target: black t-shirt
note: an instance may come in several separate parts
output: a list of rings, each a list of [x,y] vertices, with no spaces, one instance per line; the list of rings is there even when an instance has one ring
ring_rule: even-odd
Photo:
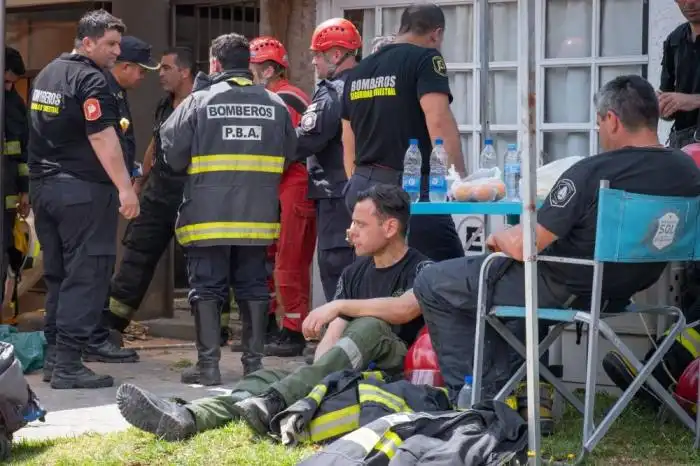
[[[399,297],[412,288],[415,277],[424,266],[433,262],[416,250],[410,247],[404,257],[390,267],[377,268],[372,257],[361,257],[345,268],[338,282],[334,299],[369,299],[385,297]],[[408,346],[413,342],[424,324],[423,316],[421,316],[408,323],[398,326],[394,326],[394,331]],[[349,317],[340,316],[348,321],[353,319]]]
[[[66,172],[82,180],[104,183],[112,183],[100,163],[88,139],[89,135],[100,132],[109,127],[113,127],[118,131],[119,113],[116,101],[110,90],[106,76],[96,63],[86,57],[75,54],[64,54],[47,65],[34,80],[29,105],[30,128],[29,143],[29,166],[31,179]]]
[[[659,148],[624,148],[586,158],[565,171],[554,186],[537,214],[537,222],[559,238],[541,254],[591,259],[594,251],[597,220],[598,191],[601,180],[609,180],[611,188],[651,195],[690,197],[700,195],[700,172],[690,157],[678,150]],[[604,299],[627,299],[637,292],[647,288],[655,283],[666,266],[662,263],[637,264],[613,263],[604,265],[603,293]],[[584,298],[591,296],[592,272],[590,267],[542,261],[538,265],[552,280],[565,286],[571,293]]]
[[[170,176],[176,176],[165,162],[161,146],[160,133],[160,129],[163,124],[174,111],[174,99],[172,94],[168,94],[159,101],[154,116],[153,136],[154,140],[154,169],[157,173]]]
[[[448,95],[451,102],[448,76],[444,60],[438,50],[425,48],[409,44],[392,44],[363,59],[350,73],[344,88],[342,118],[350,121],[356,140],[356,166],[376,164],[403,171],[403,160],[410,139],[417,138],[423,158],[422,173],[429,173],[429,160],[432,144],[420,103],[420,98],[429,93],[440,93]]]
[[[118,134],[125,161],[126,167],[130,174],[135,165],[136,147],[136,143],[134,131],[134,126],[127,97],[126,90],[121,87],[112,73],[106,73],[109,86],[116,101],[120,117],[119,124]]]
[[[660,82],[660,90],[666,92],[678,92],[688,94],[700,94],[700,37],[693,38],[689,23],[684,23],[670,33],[663,45],[662,72]],[[674,130],[680,130],[698,126],[699,110],[679,111],[671,116],[674,121]]]

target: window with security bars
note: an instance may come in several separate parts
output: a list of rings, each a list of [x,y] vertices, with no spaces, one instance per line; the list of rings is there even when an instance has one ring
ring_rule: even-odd
[[[599,152],[599,145],[596,127],[596,113],[592,101],[594,94],[603,84],[617,76],[627,74],[637,74],[646,77],[648,61],[647,51],[648,37],[648,0],[536,0],[536,37],[535,42],[537,95],[542,96],[537,103],[537,147],[541,150],[544,163],[569,156],[587,156]]]
[[[233,32],[244,35],[250,40],[258,35],[260,16],[259,1],[243,1],[227,3],[220,2],[209,4],[193,4],[193,2],[176,0],[173,4],[171,38],[171,45],[189,47],[194,51],[197,66],[200,71],[208,72],[209,47],[212,40],[222,34]]]

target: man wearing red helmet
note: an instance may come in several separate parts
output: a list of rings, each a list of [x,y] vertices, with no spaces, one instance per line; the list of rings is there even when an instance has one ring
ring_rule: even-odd
[[[305,341],[301,332],[301,324],[309,311],[310,285],[310,270],[315,247],[316,223],[314,202],[308,199],[308,173],[303,163],[293,162],[285,168],[280,184],[281,228],[279,240],[271,248],[275,264],[273,277],[277,303],[281,304],[284,314],[281,333],[266,345],[265,355],[286,357],[300,355],[305,347]],[[277,93],[287,105],[294,127],[298,127],[302,115],[309,105],[310,99],[303,91],[290,83],[286,78],[286,73],[289,67],[287,52],[281,42],[271,37],[260,37],[253,40],[250,45],[250,67],[256,83],[265,85],[268,90]],[[270,323],[275,324],[275,308]]]

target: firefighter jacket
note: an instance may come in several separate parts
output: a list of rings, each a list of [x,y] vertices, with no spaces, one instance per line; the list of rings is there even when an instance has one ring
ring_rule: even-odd
[[[14,210],[19,200],[18,193],[28,193],[28,177],[27,154],[28,128],[27,109],[21,96],[13,89],[5,92],[5,113],[4,118],[5,126],[4,151],[3,155],[4,171],[3,190],[5,210]],[[5,231],[10,231],[13,225],[7,225]]]
[[[526,464],[527,425],[518,413],[500,401],[485,401],[468,410],[437,413],[410,413],[392,414],[376,420],[342,437],[299,464],[299,466],[412,466],[416,465],[435,466],[494,466],[506,464]]]
[[[192,94],[185,99],[162,126],[160,136],[165,163],[176,173],[186,171],[187,175],[182,203],[179,210],[175,233],[180,245],[188,247],[202,247],[220,245],[269,245],[279,236],[279,207],[278,198],[279,184],[286,160],[291,158],[296,148],[296,136],[285,104],[278,96],[261,86],[253,85],[249,71],[229,71],[210,77],[200,73],[197,77]]]
[[[385,373],[377,371],[369,372],[341,371],[330,374],[305,397],[274,417],[270,425],[273,434],[279,435],[285,444],[329,442],[357,429],[388,414],[421,411],[431,412],[452,409],[446,390],[425,385],[421,386],[413,385],[406,381],[386,382],[389,378]]]

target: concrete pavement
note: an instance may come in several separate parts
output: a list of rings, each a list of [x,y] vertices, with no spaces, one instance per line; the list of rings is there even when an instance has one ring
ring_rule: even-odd
[[[174,349],[152,349],[140,351],[141,362],[133,364],[112,364],[90,363],[89,365],[96,373],[107,373],[115,378],[115,387],[93,390],[54,390],[41,380],[41,373],[29,374],[26,378],[48,412],[45,423],[34,422],[14,434],[16,438],[37,439],[44,439],[78,435],[89,432],[105,433],[125,430],[129,426],[119,413],[115,403],[115,397],[118,386],[123,383],[131,383],[166,397],[177,397],[188,400],[220,394],[242,377],[242,368],[240,364],[240,353],[233,353],[223,347],[221,367],[223,385],[218,387],[205,387],[198,385],[185,385],[180,382],[180,372],[187,364],[196,362],[196,350],[192,348],[178,348]],[[265,367],[291,370],[303,364],[303,358],[284,358],[265,357],[264,361]]]

